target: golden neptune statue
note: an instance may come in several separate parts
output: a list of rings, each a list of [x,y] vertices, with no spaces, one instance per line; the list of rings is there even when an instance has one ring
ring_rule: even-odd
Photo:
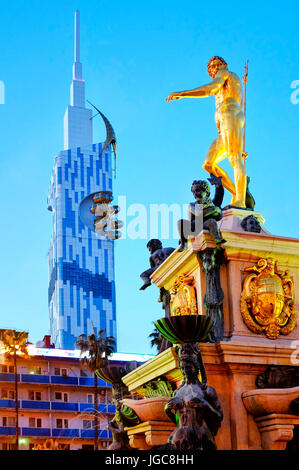
[[[227,64],[223,58],[214,55],[209,61],[207,67],[208,73],[213,80],[212,82],[194,89],[185,91],[171,93],[167,98],[167,101],[177,100],[181,98],[200,98],[215,95],[216,107],[215,119],[219,135],[213,142],[208,151],[203,167],[208,173],[213,174],[218,177],[222,177],[222,184],[232,195],[231,205],[242,208],[246,207],[245,200],[246,196],[247,180],[243,156],[246,155],[244,149],[244,134],[245,118],[243,110],[243,94],[241,81],[237,75],[227,69]],[[231,180],[226,172],[217,164],[227,156],[234,172],[234,184]]]

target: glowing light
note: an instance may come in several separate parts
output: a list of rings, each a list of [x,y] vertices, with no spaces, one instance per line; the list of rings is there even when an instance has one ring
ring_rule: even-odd
[[[19,444],[24,445],[28,444],[28,442],[29,440],[25,438],[20,438],[19,440]]]

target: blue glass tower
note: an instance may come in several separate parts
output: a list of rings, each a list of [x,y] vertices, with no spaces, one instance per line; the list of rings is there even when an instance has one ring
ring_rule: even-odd
[[[92,129],[91,110],[85,108],[85,83],[82,78],[82,66],[80,62],[80,23],[79,11],[75,12],[75,60],[73,68],[73,80],[71,86],[71,104],[67,108],[64,119],[64,150],[58,153],[55,158],[48,199],[48,208],[53,214],[53,229],[49,252],[49,305],[50,329],[52,340],[57,348],[72,349],[77,338],[81,333],[92,334],[92,324],[96,332],[100,329],[106,329],[107,334],[116,337],[116,319],[114,269],[114,249],[113,240],[98,236],[81,222],[79,211],[80,202],[91,194],[100,191],[107,190],[112,191],[112,159],[111,144],[101,153],[105,143],[92,144]]]

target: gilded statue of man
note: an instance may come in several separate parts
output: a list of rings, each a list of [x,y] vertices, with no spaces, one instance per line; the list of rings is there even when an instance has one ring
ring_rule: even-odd
[[[247,207],[245,202],[247,182],[243,159],[243,143],[245,119],[243,109],[243,100],[242,83],[238,76],[234,73],[228,70],[227,64],[223,58],[215,56],[210,59],[207,67],[208,73],[212,79],[212,82],[194,89],[180,92],[174,92],[167,97],[167,101],[176,100],[184,97],[191,98],[200,98],[215,95],[216,107],[215,119],[219,135],[210,147],[203,165],[203,168],[209,173],[222,178],[222,184],[232,195],[231,205],[238,207]],[[231,180],[226,172],[217,164],[227,156],[234,171],[234,184]]]

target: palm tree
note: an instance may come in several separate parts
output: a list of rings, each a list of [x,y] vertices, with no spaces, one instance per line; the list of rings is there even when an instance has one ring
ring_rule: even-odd
[[[147,337],[150,339],[151,339],[151,347],[156,347],[158,351],[158,353],[160,349],[162,344],[163,338],[160,333],[156,327],[154,327],[154,329],[152,333]]]
[[[88,355],[81,358],[81,363],[85,366],[94,374],[94,450],[98,450],[98,391],[96,371],[108,364],[108,358],[113,352],[116,344],[114,337],[109,336],[105,336],[106,330],[104,329],[99,331],[97,337],[93,327],[93,333],[89,336],[83,334],[78,337],[76,344],[81,350],[81,355],[87,351]]]
[[[13,358],[14,366],[14,372],[15,394],[15,404],[16,426],[15,436],[16,440],[16,449],[19,450],[19,419],[18,396],[18,385],[17,362],[17,357],[21,355],[23,356],[28,357],[28,346],[31,344],[28,340],[28,333],[23,331],[24,332],[18,332],[14,330],[6,330],[1,333],[1,340],[3,344],[5,351],[5,356],[7,360]]]

